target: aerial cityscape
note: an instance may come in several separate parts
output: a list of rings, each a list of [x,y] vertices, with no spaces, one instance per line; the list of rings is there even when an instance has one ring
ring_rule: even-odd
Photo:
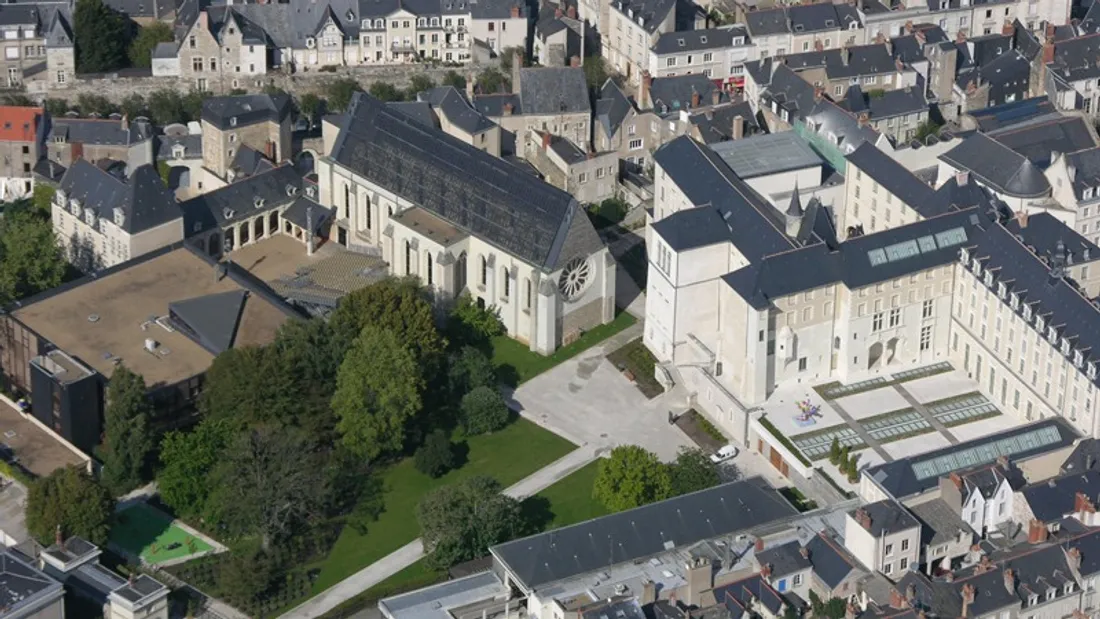
[[[1074,0],[5,0],[0,9],[0,619],[1100,619],[1100,2]]]

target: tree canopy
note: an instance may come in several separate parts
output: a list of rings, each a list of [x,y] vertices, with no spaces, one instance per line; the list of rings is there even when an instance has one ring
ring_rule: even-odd
[[[73,15],[77,70],[82,73],[98,73],[112,71],[127,66],[127,51],[132,35],[132,24],[125,15],[113,9],[100,0],[78,0]]]
[[[113,500],[108,491],[85,472],[73,465],[56,470],[48,476],[36,480],[29,488],[26,506],[26,522],[28,530],[40,543],[53,544],[56,531],[60,527],[62,534],[65,538],[76,535],[98,545],[106,544],[109,528],[109,522],[113,509]]]
[[[415,451],[414,463],[417,470],[433,478],[439,477],[455,466],[455,460],[454,447],[446,433],[442,430],[437,429],[429,434],[422,445]]]
[[[421,368],[414,356],[394,331],[367,325],[352,345],[340,367],[332,407],[338,419],[337,427],[345,447],[353,453],[372,460],[385,453],[398,452],[403,448],[409,423],[420,413],[422,404],[421,395],[424,385]]]
[[[670,478],[673,492],[676,496],[712,487],[720,483],[720,476],[716,464],[710,460],[709,456],[700,449],[696,448],[684,448],[678,453],[676,461],[670,466]]]
[[[142,376],[131,371],[124,365],[119,365],[113,372],[107,388],[104,433],[101,454],[103,464],[101,478],[105,486],[116,496],[129,492],[145,480],[147,459],[154,446],[149,425],[152,408],[147,397],[145,381]]]
[[[405,98],[403,93],[391,83],[383,81],[375,81],[370,86],[368,92],[374,97],[384,102],[388,102],[401,101]]]
[[[302,405],[291,383],[291,369],[286,366],[275,348],[270,346],[258,347],[235,347],[225,351],[217,356],[206,373],[203,390],[199,399],[199,408],[205,417],[213,419],[226,419],[242,425],[281,421],[292,418]]]
[[[668,498],[673,494],[672,483],[669,468],[660,461],[657,456],[641,447],[632,445],[616,447],[612,451],[609,458],[600,460],[597,475],[593,485],[593,496],[612,512],[618,512]]]
[[[422,375],[432,379],[446,347],[446,342],[437,329],[431,303],[416,278],[389,278],[353,292],[342,299],[331,317],[332,327],[338,338],[348,341],[353,339],[368,325],[390,332],[412,352],[417,363],[423,368]]]
[[[174,431],[165,434],[160,445],[160,459],[162,466],[157,476],[158,488],[161,498],[179,514],[185,517],[199,517],[206,511],[206,502],[211,492],[209,476],[220,461],[221,454],[232,438],[233,425],[226,420],[206,419],[190,432]]]
[[[483,386],[478,386],[464,396],[461,401],[462,424],[467,434],[473,435],[489,433],[500,429],[507,425],[510,416],[510,412],[500,393],[495,387]]]
[[[3,209],[4,214],[0,221],[0,304],[5,304],[60,285],[68,268],[61,249],[57,242],[49,218],[33,210],[28,200],[6,204]]]
[[[490,546],[507,541],[528,533],[519,501],[502,494],[500,484],[488,476],[475,476],[454,484],[440,487],[423,496],[417,508],[416,516],[427,555],[426,559],[431,566],[442,569],[463,561],[474,559],[484,555]]]
[[[326,84],[324,89],[329,109],[336,112],[341,112],[347,110],[355,93],[363,90],[360,85],[355,79],[348,77],[338,78]]]
[[[151,66],[152,55],[157,45],[162,42],[173,42],[173,29],[165,22],[157,21],[140,28],[129,47],[128,56],[132,66],[146,68]]]

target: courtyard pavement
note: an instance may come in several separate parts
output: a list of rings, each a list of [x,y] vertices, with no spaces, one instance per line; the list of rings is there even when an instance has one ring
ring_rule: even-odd
[[[0,530],[4,533],[2,542],[9,545],[26,541],[29,537],[25,522],[26,488],[16,481],[6,484],[0,491]]]

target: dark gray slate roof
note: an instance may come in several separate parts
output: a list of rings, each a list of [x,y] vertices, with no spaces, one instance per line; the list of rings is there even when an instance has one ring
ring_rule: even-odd
[[[393,102],[387,102],[386,105],[400,112],[427,127],[434,128],[438,128],[437,121],[429,103],[421,101],[397,101]]]
[[[332,158],[338,163],[444,219],[463,230],[545,270],[555,270],[574,257],[590,255],[602,249],[603,244],[576,201],[568,194],[528,175],[519,174],[505,162],[439,131],[429,129],[386,107],[375,98],[359,93],[353,102],[347,124],[342,128],[332,151]]]
[[[788,33],[790,32],[790,25],[787,18],[786,12],[782,9],[771,9],[750,12],[746,16],[746,21],[749,32],[755,37]]]
[[[190,237],[230,223],[251,218],[260,213],[291,203],[296,199],[302,187],[302,179],[292,165],[286,164],[243,179],[195,197],[180,204],[184,218],[185,236]]]
[[[159,161],[170,161],[176,158],[174,154],[178,147],[182,147],[183,157],[187,159],[194,158],[201,158],[202,154],[202,135],[189,135],[176,137],[165,135],[161,135],[157,137],[158,142],[156,159]]]
[[[837,587],[854,571],[860,571],[859,563],[850,555],[841,542],[833,538],[829,533],[820,532],[806,544],[814,574],[820,579],[831,589]]]
[[[725,228],[725,223],[715,209],[704,207],[684,209],[652,223],[651,227],[670,247],[673,251],[681,252],[717,244],[729,242],[729,233]]]
[[[1014,126],[1032,119],[1045,116],[1056,111],[1052,102],[1047,97],[1043,96],[1007,103],[969,112],[978,123],[979,130],[983,132],[992,132],[998,129]]]
[[[971,136],[949,151],[940,155],[940,159],[959,169],[967,170],[997,191],[1012,196],[1029,198],[1045,196],[1050,190],[1049,183],[1041,171],[1025,157],[1015,152],[987,135],[978,133]]]
[[[48,596],[63,594],[62,585],[51,577],[18,558],[10,550],[0,554],[0,599],[3,603],[6,612],[9,616],[18,615],[22,609],[32,607]]]
[[[969,525],[964,522],[956,512],[941,499],[937,499],[916,505],[910,508],[912,513],[922,525],[921,540],[922,545],[938,545],[950,542],[957,539],[960,531],[972,536],[974,532]]]
[[[1023,156],[1041,169],[1047,168],[1050,164],[1053,153],[1073,153],[1098,146],[1092,137],[1091,130],[1084,118],[1076,116],[1063,116],[1054,114],[1049,117],[1035,119],[991,132],[987,135]]]
[[[712,93],[719,90],[715,84],[702,73],[677,76],[656,78],[651,81],[650,92],[650,98],[653,110],[662,115],[670,113],[677,114],[682,110],[690,110],[693,96],[698,93],[700,106],[708,106],[712,104]],[[720,102],[725,102],[729,100],[727,95],[723,91],[720,95]]]
[[[650,34],[654,33],[663,20],[676,8],[676,0],[612,0],[611,7],[633,22],[640,25]]]
[[[1092,148],[1066,155],[1067,164],[1072,165],[1076,171],[1073,180],[1073,187],[1075,195],[1078,200],[1083,200],[1083,192],[1085,188],[1091,188],[1095,191],[1100,185],[1100,148]]]
[[[831,80],[864,76],[887,74],[897,71],[897,65],[886,44],[870,44],[872,45],[851,46],[838,50],[827,50],[826,73]]]
[[[854,165],[908,205],[920,211],[921,207],[932,199],[935,190],[920,180],[899,163],[872,144],[865,143],[846,157],[850,164]]]
[[[1094,35],[1087,35],[1059,42],[1055,47],[1054,61],[1049,65],[1050,69],[1067,82],[1100,78],[1100,36]]]
[[[877,120],[928,111],[928,102],[919,88],[904,88],[885,92],[881,96],[869,97],[868,106],[872,120]]]
[[[1063,463],[1061,467],[1062,472],[1067,474],[1072,473],[1079,473],[1085,471],[1100,470],[1100,440],[1088,437],[1077,444],[1072,452]]]
[[[315,234],[321,230],[326,222],[334,216],[334,209],[325,207],[304,196],[300,196],[282,213],[282,218],[294,224],[303,229],[308,229],[310,216],[309,211],[312,207],[312,223]]]
[[[237,95],[210,97],[203,101],[202,112],[202,120],[210,123],[220,129],[225,130],[234,126],[238,128],[263,121],[282,122],[290,113],[290,99],[288,95],[280,94],[273,95],[255,94],[253,95]],[[235,117],[236,125],[230,124]]]
[[[899,499],[921,493],[938,485],[940,475],[918,475],[918,470],[923,471],[927,466],[936,465],[936,470],[943,470],[942,475],[992,463],[999,455],[1007,455],[1010,460],[1018,460],[1045,453],[1071,445],[1081,435],[1060,417],[1052,417],[1028,425],[1016,427],[994,434],[942,448],[919,455],[869,467],[863,472],[890,494]],[[1049,432],[1053,438],[1051,442],[1042,441],[1019,444],[1012,439],[1035,433]],[[949,465],[957,459],[951,457],[962,453],[967,455],[955,469]],[[997,446],[1018,447],[1013,453],[1004,454]]]
[[[815,105],[814,87],[787,66],[779,64],[771,75],[766,92],[762,98],[766,101],[776,101],[780,107],[787,110],[794,118],[803,117],[811,113]]]
[[[706,240],[722,235],[726,240],[731,241],[748,260],[755,262],[769,254],[781,252],[794,248],[795,244],[784,234],[779,212],[735,174],[716,153],[685,135],[664,145],[655,152],[654,159],[694,205],[706,205],[678,212],[657,222],[654,229],[664,238],[696,240],[701,237]],[[710,211],[711,215],[690,213],[699,209]],[[704,224],[711,230],[701,231],[695,228]]]
[[[711,50],[719,50],[724,51],[733,46],[736,38],[741,37],[741,45],[750,45],[751,41],[747,30],[741,25],[731,27],[715,28],[687,31],[678,31],[661,34],[652,49],[655,54],[673,54],[678,53]]]
[[[870,519],[868,531],[874,537],[879,537],[883,535],[891,535],[920,526],[916,519],[903,507],[898,503],[892,500],[884,500],[867,504],[855,510],[850,511],[848,515],[854,515],[861,509]]]
[[[671,547],[683,548],[699,541],[750,529],[759,525],[795,515],[797,511],[761,478],[755,477],[696,492],[494,546],[490,550],[518,580],[524,588],[536,590],[547,584],[618,564],[642,559],[664,552]]]
[[[66,192],[69,199],[81,200],[83,208],[97,210],[97,217],[114,222],[114,208],[122,208],[125,217],[121,227],[131,235],[168,223],[181,217],[180,207],[154,167],[148,164],[140,166],[134,170],[129,179],[123,179],[105,171],[83,159],[77,159],[61,179],[60,188]]]
[[[68,47],[72,45],[71,13],[69,4],[61,2],[19,2],[0,4],[0,25],[7,26],[33,26],[36,30],[36,35],[45,36],[47,47],[53,48],[62,47]]]
[[[787,8],[787,15],[791,25],[791,32],[798,34],[839,29],[847,30],[854,24],[857,29],[861,23],[857,12],[849,9],[848,5],[835,5],[831,3],[820,3],[818,4],[794,5]]]
[[[102,119],[78,119],[62,117],[56,117],[51,120],[51,127],[47,137],[50,142],[63,137],[65,142],[100,145],[133,145],[153,138],[152,126],[143,122],[129,122],[125,129],[122,120]]]
[[[159,19],[166,16],[176,9],[174,0],[106,0],[105,4],[118,11],[123,13],[132,18],[150,18]]]
[[[1074,512],[1075,502],[1077,493],[1082,493],[1090,501],[1095,503],[1100,495],[1100,471],[1089,470],[1055,478],[1024,487],[1020,491],[1036,518],[1044,522],[1052,522]]]
[[[1044,256],[1053,254],[1060,242],[1063,246],[1070,264],[1100,259],[1100,248],[1088,238],[1081,235],[1049,213],[1044,212],[1030,216],[1026,227],[1021,227],[1019,220],[1012,219],[1002,224],[1008,232],[1016,236],[1023,244],[1035,248],[1037,253]]]
[[[736,117],[740,116],[743,123],[743,137],[748,137],[761,131],[751,107],[748,102],[743,101],[732,104],[714,107],[702,113],[691,114],[688,119],[690,123],[697,127],[702,141],[708,145],[733,139],[733,124]]]
[[[587,87],[583,69],[570,67],[545,67],[543,68],[525,68],[520,70],[520,82],[518,90],[523,113],[527,115],[542,115],[585,112],[590,113],[591,109],[589,103]]]
[[[776,545],[766,548],[762,551],[755,553],[755,559],[762,565],[771,566],[771,574],[777,578],[810,568],[811,564],[808,555],[803,557],[801,544],[797,540],[793,540],[784,544]]]
[[[454,125],[468,133],[478,133],[492,128],[497,125],[476,110],[456,88],[448,86],[434,88],[424,93],[420,93],[424,98],[436,111],[444,116]]]
[[[519,94],[489,94],[475,96],[473,104],[476,110],[480,113],[488,117],[499,117],[504,116],[504,110],[506,105],[510,104],[512,107],[512,114],[517,115],[522,114],[523,110]]]
[[[747,610],[761,604],[774,616],[780,616],[785,599],[763,579],[758,573],[746,578],[712,589],[717,602],[726,606],[732,617],[736,619],[748,614]]]
[[[596,120],[603,128],[609,138],[615,136],[626,117],[635,108],[633,103],[611,78],[608,78],[602,87],[596,102],[595,116]]]
[[[244,290],[234,290],[169,303],[169,313],[172,320],[182,327],[182,331],[212,354],[217,355],[232,347],[248,292]]]
[[[238,150],[228,168],[235,173],[239,179],[255,175],[274,168],[274,164],[261,153],[243,144]]]

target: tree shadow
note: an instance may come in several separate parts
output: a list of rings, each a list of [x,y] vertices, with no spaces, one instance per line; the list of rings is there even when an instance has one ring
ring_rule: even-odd
[[[367,535],[371,523],[376,522],[385,511],[385,485],[380,475],[371,473],[366,480],[362,481],[357,493],[357,500],[347,517],[346,524],[354,529],[360,536]]]
[[[452,451],[454,458],[451,470],[456,470],[461,468],[467,464],[469,460],[470,447],[466,440],[460,440],[462,441],[452,443]]]
[[[549,500],[540,496],[535,495],[528,497],[521,502],[521,515],[528,533],[534,533],[545,530],[553,520],[554,515],[551,509],[551,504]]]

